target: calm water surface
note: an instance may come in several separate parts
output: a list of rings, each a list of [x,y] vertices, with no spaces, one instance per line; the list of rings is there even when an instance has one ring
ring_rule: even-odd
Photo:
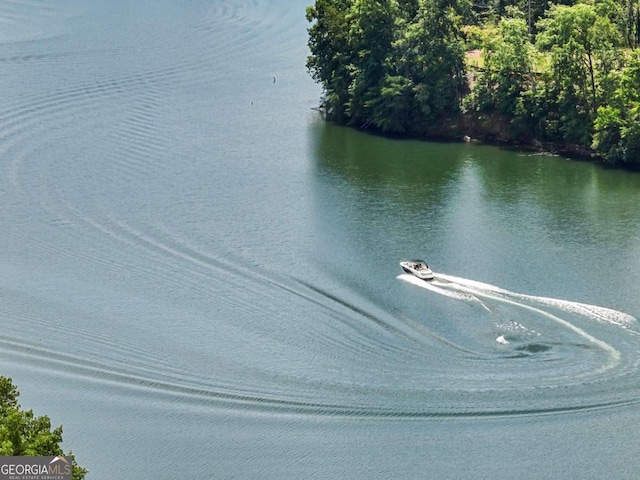
[[[0,2],[0,374],[11,376],[22,392],[22,405],[63,424],[65,444],[91,472],[90,478],[243,478],[435,478],[637,478],[640,412],[640,176],[566,160],[474,145],[388,140],[323,123],[314,110],[321,92],[306,74],[306,0],[239,0],[175,2],[39,1]],[[426,257],[438,276],[428,285],[401,274],[397,262],[408,257]]]

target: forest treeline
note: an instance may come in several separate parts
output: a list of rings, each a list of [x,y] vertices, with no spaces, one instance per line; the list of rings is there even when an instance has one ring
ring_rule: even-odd
[[[466,134],[516,143],[548,143],[576,151],[595,152],[605,163],[640,167],[640,0],[592,0],[553,2],[542,0],[346,0],[317,0],[307,11],[310,55],[307,64],[310,74],[323,88],[322,106],[328,118],[339,123],[388,133],[422,137],[460,137]]]

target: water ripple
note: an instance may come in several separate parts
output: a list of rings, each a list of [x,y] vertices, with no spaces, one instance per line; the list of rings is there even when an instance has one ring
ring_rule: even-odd
[[[619,407],[639,403],[636,318],[616,310],[565,300],[521,294],[487,284],[442,274],[430,284],[402,276],[401,280],[424,287],[424,302],[449,302],[469,306],[459,317],[431,315],[387,305],[336,279],[316,279],[282,264],[252,262],[225,232],[226,221],[237,220],[238,235],[256,235],[270,220],[247,228],[237,219],[216,217],[218,203],[235,204],[234,190],[214,191],[228,181],[254,196],[243,205],[249,209],[262,199],[254,181],[229,172],[234,161],[247,170],[268,160],[252,152],[227,159],[213,140],[224,137],[224,120],[217,124],[222,133],[199,121],[207,115],[226,119],[237,107],[237,93],[223,106],[219,88],[237,88],[249,76],[263,76],[272,87],[270,66],[247,61],[241,69],[231,70],[232,58],[256,58],[279,46],[274,57],[300,47],[292,29],[304,30],[303,10],[276,8],[265,0],[199,2],[175,31],[147,29],[130,45],[117,45],[70,54],[49,52],[2,52],[0,62],[9,66],[52,64],[70,68],[65,80],[44,91],[36,89],[4,100],[0,112],[0,197],[3,202],[3,248],[10,253],[0,258],[5,273],[0,278],[0,291],[13,299],[0,305],[0,356],[7,361],[162,401],[250,411],[380,418],[447,418],[481,416],[540,415]],[[0,7],[0,22],[17,26],[62,14],[44,1],[7,2]],[[185,112],[201,102],[208,102],[200,117]],[[272,219],[280,232],[288,229],[287,217]],[[19,293],[24,284],[32,294],[24,299]],[[94,63],[100,66],[87,73],[82,67]],[[457,327],[464,320],[472,328]],[[395,283],[393,276],[379,281]],[[12,257],[24,263],[13,266]]]

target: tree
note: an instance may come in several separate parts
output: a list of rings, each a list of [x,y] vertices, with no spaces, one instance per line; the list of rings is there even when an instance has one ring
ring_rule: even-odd
[[[398,5],[401,13],[403,17],[406,21],[412,21],[418,12],[418,8],[419,0],[398,0]]]
[[[640,165],[640,53],[634,51],[627,60],[625,66],[615,75],[616,81],[616,88],[611,97],[611,105],[599,108],[594,124],[594,135],[592,147],[603,155],[607,162],[613,164]]]
[[[590,144],[590,132],[598,107],[602,105],[599,88],[600,77],[609,69],[605,66],[612,62],[610,53],[620,42],[619,32],[607,16],[599,15],[597,10],[593,5],[577,4],[573,6],[553,5],[548,11],[546,17],[538,23],[537,46],[551,52],[551,62],[552,80],[555,84],[561,118],[561,128],[564,140],[584,144]]]
[[[628,47],[633,49],[637,48],[640,43],[640,4],[639,0],[625,0],[624,5],[620,5],[620,8],[624,11],[618,23],[623,37],[624,37]]]
[[[413,83],[406,77],[399,75],[391,75],[387,74],[381,88],[378,96],[368,102],[371,109],[373,124],[384,132],[405,134],[408,133],[413,133],[415,122],[415,89]]]
[[[476,109],[483,111],[495,111],[511,121],[507,129],[513,137],[519,139],[531,138],[537,129],[535,116],[537,110],[533,104],[537,102],[536,79],[534,72],[535,50],[529,39],[527,22],[521,18],[503,18],[498,24],[497,28],[488,30],[484,37],[483,48],[484,69],[479,76],[472,96]]]
[[[325,97],[322,105],[326,111],[327,117],[342,123],[345,118],[345,110],[349,95],[350,77],[349,70],[352,60],[352,50],[349,39],[350,28],[347,15],[354,0],[317,0],[314,6],[307,7],[306,14],[306,19],[314,24],[308,29],[309,37],[308,43],[311,54],[307,59],[307,67],[313,79],[322,85]]]
[[[50,456],[65,455],[60,446],[62,442],[62,425],[52,430],[50,419],[46,416],[36,417],[32,410],[22,411],[17,400],[19,394],[18,390],[13,384],[10,378],[0,376],[0,455],[9,456],[38,456],[43,455]],[[74,480],[83,480],[88,471],[77,465],[74,454],[70,452],[66,454],[72,458],[73,469],[72,476]]]
[[[594,131],[592,148],[602,154],[607,163],[615,164],[623,160],[624,156],[624,151],[621,146],[622,132],[626,122],[618,109],[608,106],[598,107],[597,117],[594,122]]]
[[[375,121],[375,113],[371,110],[372,102],[379,98],[383,83],[388,72],[387,67],[390,59],[392,43],[396,34],[396,21],[399,17],[398,5],[395,0],[354,0],[348,16],[350,27],[349,36],[354,59],[351,72],[352,80],[349,92],[348,113],[351,124],[366,127]]]
[[[534,79],[532,74],[534,53],[532,45],[528,38],[527,26],[525,21],[520,18],[501,19],[496,30],[492,30],[485,36],[483,48],[484,70],[477,82],[475,91],[480,109],[495,110],[503,114],[514,115],[518,101],[524,92],[533,88]]]
[[[523,12],[527,22],[528,32],[531,33],[535,24],[544,14],[549,7],[551,3],[544,0],[473,0],[473,10],[477,13],[480,18],[484,19],[483,23],[492,22],[498,22],[503,18],[512,16],[511,11],[515,10]],[[556,1],[552,3],[567,3],[560,1]]]
[[[626,165],[636,167],[640,166],[640,124],[637,120],[622,130],[622,144],[624,152],[623,160]]]
[[[402,32],[394,47],[397,73],[409,79],[413,87],[415,95],[416,121],[423,132],[444,116],[459,111],[461,97],[467,85],[464,61],[464,49],[460,31],[460,16],[465,8],[465,4],[447,0],[419,0],[417,16]]]

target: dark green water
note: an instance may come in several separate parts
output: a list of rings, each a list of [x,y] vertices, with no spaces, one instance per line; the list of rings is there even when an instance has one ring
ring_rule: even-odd
[[[64,425],[65,449],[72,449],[93,478],[327,478],[488,478],[636,478],[639,388],[640,176],[565,159],[468,144],[442,144],[381,138],[325,123],[313,109],[321,94],[305,72],[305,1],[123,2],[92,1],[49,4],[26,1],[0,6],[0,85],[0,367],[0,374],[11,376],[22,392],[21,404]],[[438,276],[429,285],[401,274],[400,259],[425,257]]]

